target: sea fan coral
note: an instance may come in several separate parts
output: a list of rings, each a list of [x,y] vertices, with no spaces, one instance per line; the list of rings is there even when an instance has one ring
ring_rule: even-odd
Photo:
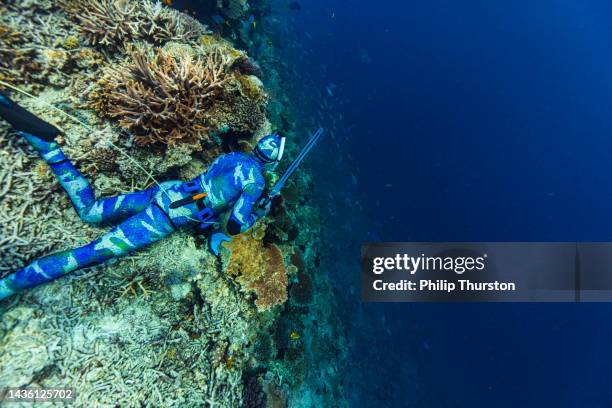
[[[162,44],[169,41],[178,40],[187,41],[194,40],[208,32],[205,26],[187,15],[163,6],[161,2],[141,1],[131,2],[127,0],[62,0],[58,3],[69,15],[79,23],[81,31],[91,44],[114,48],[119,47],[128,41],[139,40],[146,41],[156,44]]]
[[[230,252],[230,257],[225,272],[231,276],[237,277],[238,281],[246,291],[253,291],[257,298],[255,303],[259,311],[265,311],[276,305],[284,303],[287,298],[287,289],[288,281],[282,252],[276,245],[264,246],[262,240],[255,237],[254,232],[250,234],[242,234],[234,238],[234,240],[226,245]]]
[[[189,143],[194,144],[206,135],[205,120],[215,97],[227,79],[228,60],[224,54],[214,48],[206,54],[193,55],[189,53],[174,54],[164,50],[141,45],[128,48],[128,60],[116,67],[110,68],[99,82],[100,90],[92,95],[96,109],[106,116],[118,119],[120,125],[134,133],[136,142],[141,145]]]

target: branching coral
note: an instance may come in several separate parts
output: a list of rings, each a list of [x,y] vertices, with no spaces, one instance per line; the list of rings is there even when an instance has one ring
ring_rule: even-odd
[[[31,79],[34,73],[40,71],[42,67],[34,60],[37,54],[35,49],[28,45],[29,41],[19,32],[15,31],[8,27],[0,25],[0,80],[14,83],[25,82]]]
[[[176,55],[162,49],[155,49],[140,45],[128,49],[128,60],[115,68],[109,68],[99,83],[101,90],[94,95],[94,105],[98,111],[109,117],[118,119],[121,126],[134,133],[136,142],[140,145],[190,143],[194,144],[206,136],[205,120],[209,109],[227,78],[228,61],[225,55],[216,49],[198,56],[187,53]]]
[[[163,6],[161,2],[117,0],[61,0],[60,5],[69,15],[79,23],[81,31],[91,44],[114,48],[122,46],[125,42],[137,40],[147,41],[157,45],[174,40],[191,41],[208,32],[206,28],[196,20],[180,12]]]
[[[287,298],[287,287],[288,281],[282,251],[275,245],[264,246],[261,237],[257,229],[251,233],[242,234],[226,245],[231,254],[225,272],[231,276],[237,277],[238,281],[246,291],[253,291],[257,298],[255,303],[259,311],[265,311],[276,305],[284,303]]]
[[[133,34],[137,32],[137,27],[131,24],[132,16],[136,16],[136,4],[127,1],[115,0],[64,0],[59,2],[60,6],[70,15],[79,22],[81,31],[92,45],[114,46],[119,45],[124,41],[132,38]]]
[[[14,135],[9,134],[3,126],[0,130],[0,199],[0,276],[24,266],[28,261],[51,252],[77,243],[82,237],[75,231],[84,231],[83,226],[78,220],[72,219],[67,220],[59,219],[68,203],[59,195],[54,192],[55,188],[52,182],[52,176],[45,164],[37,165],[37,156],[27,146],[24,140]]]

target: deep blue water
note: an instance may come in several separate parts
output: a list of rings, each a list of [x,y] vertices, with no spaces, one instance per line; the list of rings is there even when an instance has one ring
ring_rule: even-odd
[[[335,253],[327,261],[341,301],[341,316],[348,325],[353,344],[352,361],[345,374],[351,383],[352,406],[483,407],[612,407],[612,306],[608,304],[362,304],[359,298],[358,245],[366,240],[397,241],[572,241],[577,240],[612,241],[612,160],[612,4],[606,1],[553,0],[525,1],[474,0],[384,1],[303,0],[301,11],[279,11],[291,23],[282,43],[286,65],[295,66],[307,88],[317,94],[311,107],[302,113],[334,131],[317,153],[317,184],[320,203],[329,210],[324,217],[326,242]],[[360,202],[364,211],[354,210]]]

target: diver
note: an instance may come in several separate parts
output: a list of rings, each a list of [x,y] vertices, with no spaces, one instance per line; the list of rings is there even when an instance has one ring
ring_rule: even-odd
[[[81,220],[90,224],[111,223],[117,225],[93,242],[78,248],[66,250],[40,258],[21,269],[0,279],[0,300],[26,289],[51,281],[76,270],[100,264],[108,260],[126,255],[161,240],[176,230],[188,226],[213,227],[210,239],[211,248],[217,256],[220,243],[232,239],[219,228],[220,215],[231,210],[226,229],[231,236],[248,230],[259,218],[269,214],[271,197],[263,197],[265,186],[264,172],[274,170],[283,156],[285,139],[277,134],[271,134],[260,139],[251,154],[233,152],[221,156],[214,161],[207,171],[190,181],[168,181],[151,188],[108,198],[97,199],[90,184],[68,159],[55,141],[55,137],[60,134],[60,130],[29,112],[0,92],[0,116],[12,125],[14,129],[27,140],[49,166],[70,199]]]

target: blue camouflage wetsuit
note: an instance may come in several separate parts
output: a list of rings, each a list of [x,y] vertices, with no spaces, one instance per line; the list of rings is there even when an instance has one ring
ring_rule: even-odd
[[[110,259],[123,256],[160,240],[179,228],[196,225],[202,222],[198,215],[204,207],[213,216],[208,219],[213,223],[221,212],[231,209],[227,230],[232,234],[245,231],[253,225],[259,216],[263,216],[267,211],[256,211],[257,203],[265,187],[264,170],[268,165],[281,159],[283,143],[278,135],[269,135],[260,140],[252,155],[241,153],[230,153],[217,158],[207,171],[190,182],[170,181],[149,189],[108,198],[96,199],[92,187],[65,156],[57,144],[21,131],[21,133],[47,163],[68,195],[81,219],[88,223],[120,223],[98,239],[82,247],[63,251],[41,258],[0,280],[0,300],[20,291],[52,280],[79,269],[99,264]],[[177,208],[171,208],[170,204],[200,192],[208,194],[202,203],[192,201]]]

